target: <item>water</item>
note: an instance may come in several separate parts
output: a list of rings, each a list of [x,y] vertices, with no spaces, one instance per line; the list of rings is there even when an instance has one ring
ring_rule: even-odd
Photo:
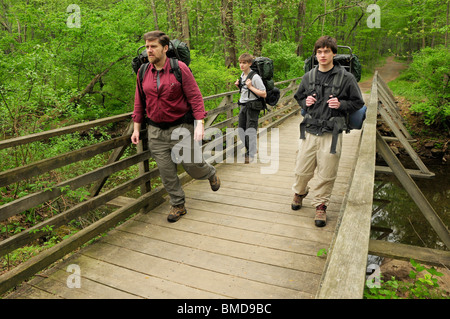
[[[398,243],[431,248],[448,250],[440,239],[408,193],[394,175],[377,174],[375,180],[373,209],[378,211],[372,216],[372,225],[374,226],[392,229],[392,231],[385,240]],[[431,179],[413,179],[443,222],[448,227],[450,224],[450,171],[448,166],[442,165],[427,165],[430,171],[437,175]],[[383,233],[377,231],[372,231],[371,236],[375,239]]]

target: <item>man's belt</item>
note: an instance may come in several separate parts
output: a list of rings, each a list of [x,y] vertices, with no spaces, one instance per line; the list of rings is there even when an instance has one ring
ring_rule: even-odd
[[[186,123],[190,124],[194,123],[194,119],[192,111],[188,111],[187,113],[178,119],[174,121],[170,122],[155,122],[148,118],[146,118],[147,125],[148,124],[157,127],[161,129],[165,130],[178,125]]]

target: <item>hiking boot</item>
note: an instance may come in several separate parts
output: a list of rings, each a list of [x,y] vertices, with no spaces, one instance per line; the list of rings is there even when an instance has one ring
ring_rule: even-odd
[[[325,204],[320,204],[320,205],[316,207],[315,222],[315,226],[320,227],[324,227],[326,224],[326,212],[327,206],[323,205]]]
[[[182,205],[178,205],[172,206],[168,216],[167,219],[170,222],[174,222],[178,221],[181,217],[181,216],[186,214],[187,212],[185,207],[184,204],[180,204]]]
[[[301,208],[302,206],[302,202],[304,198],[308,195],[308,191],[307,193],[300,195],[296,193],[295,192],[293,200],[291,204],[291,209],[293,210],[297,210]]]
[[[220,180],[217,176],[216,174],[210,178],[209,181],[212,191],[217,191],[220,187]]]

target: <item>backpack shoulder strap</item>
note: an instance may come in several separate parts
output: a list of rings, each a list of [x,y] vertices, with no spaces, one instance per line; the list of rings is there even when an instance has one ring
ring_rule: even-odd
[[[341,88],[345,71],[343,67],[339,67],[339,69],[338,74],[335,75],[333,80],[332,87],[332,93],[333,97],[336,97],[339,92],[340,88]]]
[[[139,84],[138,88],[140,93],[141,99],[145,106],[145,94],[143,90],[143,86],[142,85],[144,76],[149,64],[150,63],[146,63],[142,64],[138,71]]]
[[[181,83],[182,83],[182,75],[181,70],[179,66],[178,60],[177,59],[169,58],[171,67],[171,71],[175,76],[177,80]]]
[[[252,70],[251,70],[247,76],[246,80],[247,79],[253,80],[251,79],[253,78],[256,73],[257,75],[256,71]],[[259,98],[260,97],[256,96],[253,92],[250,91],[252,90],[248,90],[248,97],[250,97],[250,93],[254,94],[255,96]]]
[[[318,65],[309,71],[309,77],[308,90],[308,94],[312,94],[312,93],[315,89],[317,75],[318,69]]]
[[[252,78],[253,78],[255,74],[258,74],[253,70],[251,70],[248,75],[247,78],[248,79],[252,80]]]

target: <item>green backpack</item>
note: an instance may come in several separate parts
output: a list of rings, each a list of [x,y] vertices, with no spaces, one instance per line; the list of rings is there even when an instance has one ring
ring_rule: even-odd
[[[273,60],[267,57],[256,57],[253,62],[251,66],[251,71],[248,76],[249,79],[251,79],[255,73],[260,76],[266,89],[267,95],[265,99],[260,99],[263,103],[263,109],[267,109],[266,103],[274,107],[277,104],[280,96],[280,91],[275,86],[273,78],[273,73],[274,69]]]

